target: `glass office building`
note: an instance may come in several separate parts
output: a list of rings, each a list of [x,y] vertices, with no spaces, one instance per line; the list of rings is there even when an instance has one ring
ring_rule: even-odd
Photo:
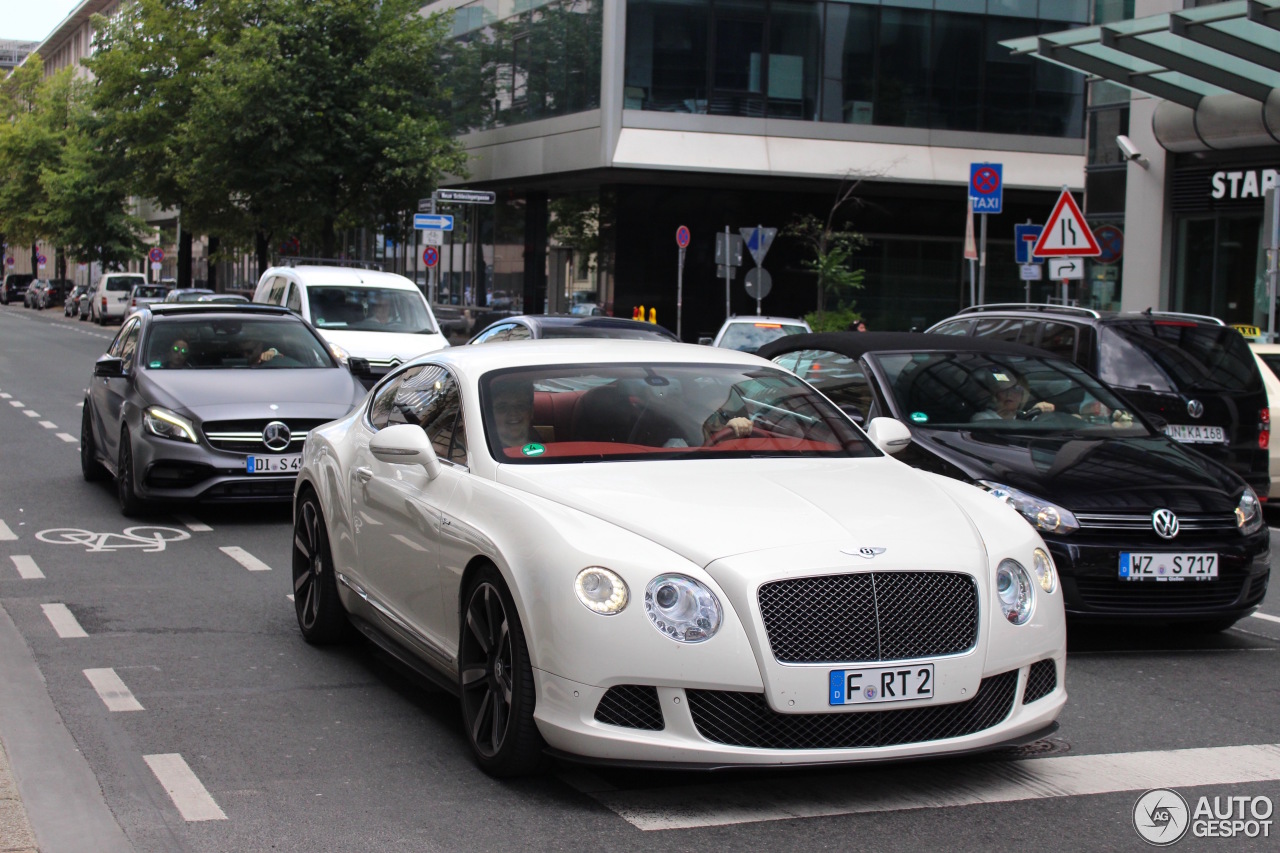
[[[963,254],[969,163],[1004,163],[1004,212],[988,221],[987,301],[1047,297],[1049,284],[1021,282],[1014,262],[1013,225],[1045,219],[1062,185],[1083,190],[1086,156],[1084,79],[1071,71],[1013,54],[999,42],[1086,25],[1092,10],[1087,0],[493,0],[443,1],[423,11],[452,11],[451,112],[471,157],[466,186],[496,190],[498,204],[454,209],[459,222],[441,250],[439,301],[527,311],[600,311],[629,317],[636,307],[656,308],[659,323],[676,327],[678,226],[692,232],[683,275],[682,336],[689,340],[718,327],[726,312],[725,279],[716,275],[715,234],[759,225],[781,230],[763,264],[774,284],[761,306],[765,313],[802,316],[819,301],[805,244],[787,233],[806,214],[826,221],[840,192],[855,187],[832,221],[868,238],[852,264],[866,270],[865,286],[854,298],[873,328],[921,327],[967,304],[969,288]],[[742,287],[749,256],[729,281],[729,312],[754,313],[757,306]],[[423,277],[416,250],[401,249],[410,273]]]

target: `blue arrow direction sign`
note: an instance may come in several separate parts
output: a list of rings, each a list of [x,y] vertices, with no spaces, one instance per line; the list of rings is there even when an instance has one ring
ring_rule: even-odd
[[[432,214],[424,214],[420,213],[413,216],[413,225],[415,230],[442,231],[453,231],[454,217],[450,215]]]
[[[1043,263],[1043,258],[1033,255],[1032,251],[1042,232],[1044,226],[1036,224],[1020,224],[1015,226],[1015,259],[1017,264],[1022,265]]]
[[[1003,166],[999,163],[972,163],[971,167],[968,194],[973,200],[973,212],[981,214],[1000,214],[1002,210],[1003,184],[1002,172]]]

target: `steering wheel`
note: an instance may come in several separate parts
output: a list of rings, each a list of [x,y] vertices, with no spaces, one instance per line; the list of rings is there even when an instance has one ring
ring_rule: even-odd
[[[1046,414],[1054,414],[1053,410],[1045,410],[1034,407],[1017,412],[1016,419],[1022,420],[1034,420]]]

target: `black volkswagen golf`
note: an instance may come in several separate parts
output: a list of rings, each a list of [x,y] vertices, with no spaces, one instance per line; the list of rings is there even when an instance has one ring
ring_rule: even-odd
[[[1207,630],[1222,630],[1253,611],[1265,596],[1269,575],[1269,535],[1257,496],[1237,473],[1167,437],[1115,391],[1070,361],[1019,344],[943,335],[883,333],[830,333],[794,336],[765,346],[759,353],[809,381],[860,423],[887,416],[908,425],[913,441],[897,457],[915,467],[972,483],[1014,506],[1041,533],[1059,570],[1069,617],[1076,621],[1180,623]]]

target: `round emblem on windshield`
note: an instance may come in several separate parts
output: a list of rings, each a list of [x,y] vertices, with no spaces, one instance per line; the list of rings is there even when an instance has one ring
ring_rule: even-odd
[[[268,449],[275,451],[282,451],[288,448],[292,438],[290,429],[285,423],[278,421],[272,421],[265,426],[262,434],[263,442]]]
[[[1187,405],[1187,411],[1190,416],[1194,418],[1200,418],[1204,412],[1204,407],[1202,402],[1196,399],[1191,399]]]
[[[1173,539],[1179,533],[1179,522],[1177,516],[1170,510],[1161,508],[1152,513],[1152,525],[1157,535],[1165,539]]]

